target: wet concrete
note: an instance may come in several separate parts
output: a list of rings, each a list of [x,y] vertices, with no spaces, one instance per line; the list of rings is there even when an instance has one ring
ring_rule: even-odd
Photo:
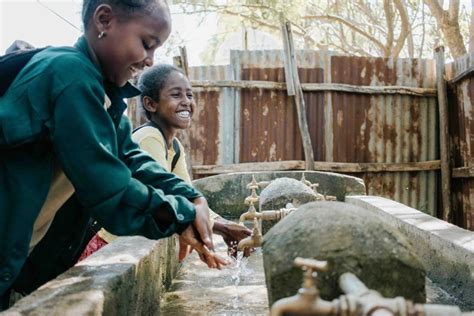
[[[162,315],[268,315],[268,303],[264,275],[262,253],[258,250],[248,258],[244,258],[240,263],[236,261],[228,268],[221,270],[210,270],[199,259],[198,255],[194,252],[185,259],[170,289],[164,296],[160,304],[161,308],[160,313]],[[214,235],[215,250],[221,255],[226,256],[226,246],[220,236]]]

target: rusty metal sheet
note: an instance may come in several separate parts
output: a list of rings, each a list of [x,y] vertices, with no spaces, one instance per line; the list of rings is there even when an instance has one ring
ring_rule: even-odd
[[[205,89],[194,89],[194,95],[196,102],[196,110],[193,117],[193,121],[188,133],[191,147],[191,161],[192,165],[222,164],[222,152],[226,150],[221,147],[225,144],[222,140],[222,125],[225,120],[222,116],[223,108],[229,105],[227,94],[229,89],[223,89],[207,88]],[[206,66],[204,67],[189,67],[189,76],[191,80],[228,80],[230,75],[229,66]]]
[[[449,120],[451,139],[451,151],[454,164],[453,168],[464,167],[474,167],[474,124],[473,113],[474,91],[474,74],[471,73],[455,83],[450,87],[448,95],[449,115]],[[452,180],[452,192],[453,196],[454,220],[456,224],[467,229],[474,230],[474,178],[460,178]],[[447,70],[448,80],[454,78],[458,75],[468,70],[474,66],[474,53],[470,53],[458,59],[447,66]]]
[[[439,159],[436,98],[432,98],[401,95],[370,95],[332,92],[331,99],[333,111],[332,116],[326,118],[332,120],[333,146],[331,160],[337,162],[360,162],[387,163],[418,162]],[[393,85],[431,88],[435,87],[434,70],[435,64],[429,60],[389,59],[346,56],[332,56],[330,79],[332,83],[380,86]],[[400,202],[433,215],[437,213],[437,171],[432,171],[421,172],[371,173],[363,175],[368,194],[384,196]]]
[[[255,89],[246,89],[241,91],[240,146],[240,162],[257,162],[291,160],[304,160],[302,144],[293,97],[288,97],[286,91]],[[241,80],[260,80],[278,82],[285,82],[284,63],[284,56],[282,50],[270,50],[266,51],[245,51],[239,52]],[[320,92],[304,93],[309,128],[316,160],[324,160],[324,93]],[[311,51],[297,51],[297,58],[301,83],[323,83],[324,74],[321,65],[325,64],[328,55]]]
[[[401,95],[375,95],[329,92],[305,92],[305,98],[309,128],[316,160],[334,162],[386,162],[390,163],[427,161],[439,159],[438,113],[436,99],[432,97],[420,97]],[[200,106],[204,112],[193,125],[194,145],[197,157],[193,157],[194,164],[229,162],[229,157],[223,158],[227,152],[235,152],[234,162],[258,162],[288,160],[303,160],[303,152],[294,105],[291,98],[286,95],[286,91],[255,89],[233,89],[234,96],[224,96],[222,90],[214,90],[218,95],[198,95]],[[345,83],[353,85],[370,85],[379,86],[392,85],[435,88],[435,63],[431,60],[392,59],[336,56],[330,52],[297,51],[297,61],[301,83]],[[438,211],[438,171],[367,173],[357,175],[364,178],[369,194],[385,196],[433,215]],[[192,79],[218,79],[259,80],[284,82],[284,58],[282,51],[232,51],[233,66],[212,78],[203,70],[198,74],[193,74]],[[207,147],[217,146],[206,153]],[[228,117],[232,115],[234,109],[234,122]],[[228,135],[233,128],[234,138]],[[201,137],[210,139],[203,143]],[[216,106],[212,102],[223,103]]]

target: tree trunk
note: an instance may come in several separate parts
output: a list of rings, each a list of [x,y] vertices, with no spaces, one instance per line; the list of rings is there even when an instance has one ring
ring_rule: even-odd
[[[424,2],[428,7],[435,18],[438,26],[443,35],[446,45],[449,49],[453,58],[459,57],[467,53],[460,30],[459,21],[459,0],[450,0],[449,8],[447,11],[443,9],[438,0],[424,0]]]

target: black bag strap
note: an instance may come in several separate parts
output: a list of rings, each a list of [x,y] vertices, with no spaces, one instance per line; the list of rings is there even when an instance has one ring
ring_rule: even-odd
[[[144,127],[153,127],[159,130],[165,141],[165,157],[167,161],[168,159],[168,148],[164,134],[162,130],[156,123],[152,121],[148,121],[148,122],[136,128],[131,132],[134,133]],[[171,172],[174,170],[177,163],[179,159],[181,151],[180,148],[178,141],[175,137],[173,140],[173,148],[175,153],[172,160],[171,165]]]
[[[173,140],[173,146],[175,154],[172,160],[171,167],[171,171],[173,171],[174,170],[177,163],[179,159],[181,151],[180,148],[178,141],[175,137]]]

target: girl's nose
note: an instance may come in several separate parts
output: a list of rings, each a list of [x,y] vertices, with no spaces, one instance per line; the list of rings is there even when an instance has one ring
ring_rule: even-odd
[[[182,104],[186,106],[190,106],[192,101],[187,97],[185,97],[182,102]]]
[[[147,67],[149,67],[153,66],[153,59],[154,51],[152,50],[147,50],[146,52],[146,56],[144,62]]]
[[[153,57],[147,56],[144,61],[145,65],[148,67],[154,66],[153,65]]]

